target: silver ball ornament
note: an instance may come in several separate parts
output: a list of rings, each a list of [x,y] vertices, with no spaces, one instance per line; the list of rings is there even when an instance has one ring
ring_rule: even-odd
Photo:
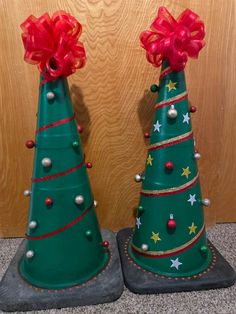
[[[26,190],[22,193],[25,194],[23,195],[27,197],[31,195],[31,191],[30,190]]]
[[[84,201],[84,197],[81,195],[77,195],[75,198],[75,203],[79,205],[83,203]]]
[[[170,106],[172,107],[168,110],[167,114],[168,118],[173,119],[175,119],[177,117],[178,113],[176,109],[175,109],[173,105]]]
[[[50,158],[45,157],[45,158],[42,159],[42,163],[43,167],[50,167],[52,164],[52,162]]]
[[[35,221],[30,221],[29,226],[30,229],[35,229],[37,226],[37,222]]]
[[[194,156],[195,159],[198,160],[202,157],[201,156],[200,153],[195,153]]]
[[[210,206],[210,200],[206,198],[204,199],[202,199],[202,204],[205,206]]]
[[[33,258],[34,254],[34,251],[30,250],[26,252],[26,257],[29,259]]]
[[[49,100],[53,100],[55,98],[55,94],[52,92],[48,92],[46,95],[47,99]]]
[[[134,178],[137,183],[141,182],[142,180],[142,175],[140,174],[136,174]]]
[[[147,244],[143,244],[142,243],[141,248],[143,251],[147,251],[148,249],[148,245]]]

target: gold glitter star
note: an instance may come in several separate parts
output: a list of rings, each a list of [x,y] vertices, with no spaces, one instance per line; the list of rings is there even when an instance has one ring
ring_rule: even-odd
[[[177,82],[173,82],[170,80],[168,84],[165,86],[168,88],[168,92],[170,92],[172,90],[176,90],[176,88]]]
[[[197,227],[197,226],[194,225],[194,222],[192,222],[192,225],[188,227],[189,229],[189,234],[191,235],[193,232],[195,235]]]
[[[149,153],[147,160],[147,165],[153,166],[152,165],[152,163],[153,159]]]
[[[183,172],[181,175],[182,176],[186,176],[187,179],[188,177],[191,173],[189,169],[189,167],[185,167],[187,168],[182,168]]]
[[[157,241],[161,241],[161,238],[159,237],[159,233],[156,233],[152,232],[152,236],[149,238],[152,239],[156,244]]]

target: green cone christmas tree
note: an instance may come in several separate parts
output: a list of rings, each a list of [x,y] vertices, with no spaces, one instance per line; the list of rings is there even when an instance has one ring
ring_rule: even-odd
[[[171,71],[168,61],[163,62],[154,121],[146,163],[146,169],[139,181],[143,181],[140,202],[137,213],[136,226],[130,248],[130,254],[141,266],[154,272],[170,276],[191,276],[207,268],[211,260],[211,254],[207,246],[204,220],[203,205],[209,205],[209,199],[202,199],[196,159],[200,157],[199,153],[195,151],[190,115],[194,108],[189,105],[186,88],[184,71]]]
[[[200,278],[205,273],[209,273],[216,263],[216,252],[208,243],[206,236],[203,206],[211,205],[209,199],[202,198],[197,163],[200,155],[195,146],[190,115],[196,111],[196,107],[189,104],[184,71],[188,56],[197,58],[199,52],[204,46],[204,25],[195,13],[188,9],[183,12],[176,21],[165,8],[161,7],[158,12],[158,16],[151,25],[151,29],[142,33],[140,38],[142,47],[146,50],[148,61],[157,67],[161,66],[159,85],[151,85],[151,92],[158,92],[151,135],[145,134],[150,140],[144,173],[135,175],[135,182],[142,182],[141,196],[136,216],[136,226],[129,239],[127,229],[120,232],[118,238],[124,271],[126,285],[134,292],[147,293],[166,292],[219,287],[219,277],[204,278],[204,283],[200,281],[193,287],[183,280]],[[175,278],[174,282],[170,283],[159,279],[168,277]],[[230,272],[235,276],[231,268]],[[154,276],[148,275],[148,271]]]
[[[49,64],[39,64],[43,70],[39,92],[39,105],[37,117],[36,141],[29,140],[25,143],[28,148],[35,147],[35,154],[32,184],[32,191],[25,191],[25,195],[30,195],[30,201],[29,220],[27,234],[27,248],[25,254],[20,263],[20,273],[28,281],[34,285],[45,288],[63,288],[81,283],[96,275],[105,267],[109,259],[109,253],[106,247],[108,243],[102,241],[94,206],[94,201],[86,169],[92,167],[91,163],[85,163],[85,158],[81,144],[79,132],[81,127],[77,127],[66,76],[71,73],[57,73],[64,62],[68,65],[74,58],[79,57],[77,68],[83,66],[85,62],[85,52],[83,46],[79,41],[69,48],[74,54],[69,61],[54,57],[50,59]],[[21,26],[25,31],[22,36],[26,50],[26,59],[28,62],[29,46],[28,41],[31,40],[31,29],[29,25],[34,22],[31,17]],[[55,14],[52,19],[55,23],[54,32],[67,28],[69,23],[77,23],[71,16],[63,21],[59,19],[59,15]],[[80,34],[82,27],[78,24],[74,36]],[[33,53],[38,58],[35,51],[30,50],[31,54],[30,60],[32,63]],[[48,16],[46,14],[41,20],[47,20]],[[62,42],[61,49],[65,49]],[[71,72],[71,67],[66,70]],[[39,31],[38,36],[42,35]]]
[[[123,280],[115,234],[108,230],[100,230],[95,211],[96,204],[94,200],[89,181],[87,169],[93,167],[91,162],[86,163],[79,135],[83,130],[82,126],[76,124],[74,111],[71,101],[67,77],[85,64],[86,57],[83,45],[79,40],[82,28],[79,22],[69,14],[63,11],[58,11],[51,17],[46,13],[37,18],[32,15],[21,25],[23,32],[22,37],[25,49],[25,61],[32,64],[37,64],[40,74],[39,99],[35,140],[26,140],[26,148],[35,150],[34,165],[31,190],[25,190],[24,195],[30,197],[29,217],[26,238],[20,245],[0,283],[0,309],[6,311],[26,311],[70,307],[110,302],[119,298],[123,291]]]

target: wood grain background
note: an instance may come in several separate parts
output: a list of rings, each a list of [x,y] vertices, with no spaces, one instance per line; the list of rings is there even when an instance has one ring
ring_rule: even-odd
[[[59,9],[63,9],[71,13],[84,25],[82,39],[86,47],[88,60],[86,67],[69,78],[72,97],[79,121],[86,126],[82,138],[87,158],[93,162],[94,168],[89,172],[95,197],[99,204],[97,211],[102,226],[115,230],[133,224],[133,209],[138,203],[140,186],[133,181],[134,174],[142,170],[145,164],[146,144],[142,134],[150,129],[153,114],[154,96],[149,91],[149,86],[158,79],[159,71],[146,62],[144,51],[139,47],[139,34],[151,24],[159,5],[165,5],[176,17],[184,8],[189,7],[196,11],[205,22],[207,33],[207,46],[201,53],[198,61],[189,61],[186,71],[187,81],[191,101],[199,108],[192,120],[198,147],[203,156],[199,164],[203,194],[212,200],[212,206],[206,210],[207,223],[236,221],[235,187],[236,129],[234,122],[236,114],[235,62],[236,58],[236,20],[234,0],[201,1],[197,0],[166,1],[148,0],[33,0],[0,0],[0,67],[1,71],[0,80],[0,165],[1,169],[0,182],[0,236],[19,236],[24,234],[28,209],[28,199],[22,196],[24,189],[29,188],[32,169],[33,152],[24,148],[25,139],[34,138],[35,118],[37,107],[39,74],[36,68],[23,62],[23,49],[21,41],[19,25],[31,14],[38,16],[48,10],[50,14]]]

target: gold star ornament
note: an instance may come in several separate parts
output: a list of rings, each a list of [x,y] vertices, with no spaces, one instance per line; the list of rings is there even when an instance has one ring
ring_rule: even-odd
[[[152,165],[152,163],[153,159],[151,155],[149,154],[147,158],[147,165],[153,166]]]
[[[187,179],[191,173],[189,169],[189,167],[185,167],[187,168],[182,168],[183,172],[181,175],[181,176],[185,176]]]
[[[152,235],[150,239],[152,239],[156,244],[157,241],[161,241],[161,239],[159,235],[159,233],[152,232]]]
[[[197,227],[197,226],[194,225],[194,222],[192,222],[192,225],[188,227],[189,229],[189,234],[191,235],[193,232],[195,235]]]
[[[173,91],[171,90],[176,90],[177,88],[176,89],[177,82],[173,82],[170,80],[168,84],[165,86],[168,88],[168,92]]]

